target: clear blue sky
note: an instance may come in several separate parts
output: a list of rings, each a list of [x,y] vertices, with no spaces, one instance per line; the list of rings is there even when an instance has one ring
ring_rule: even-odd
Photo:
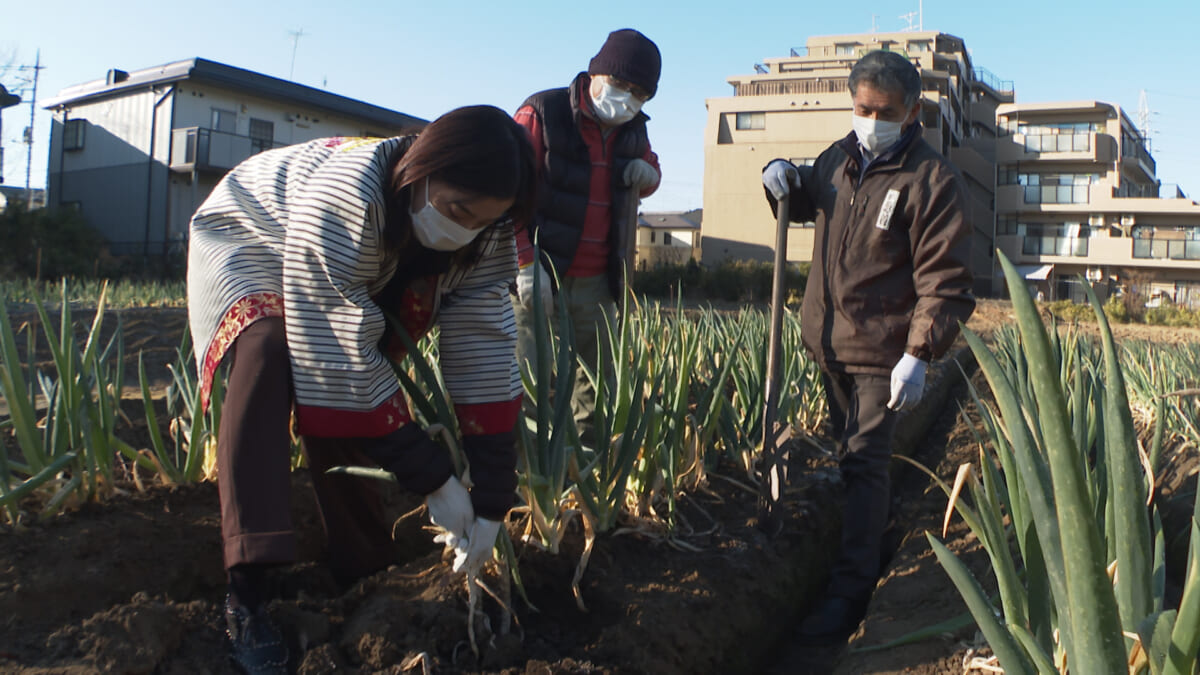
[[[31,65],[39,48],[43,65],[37,97],[46,99],[70,85],[101,78],[109,68],[132,70],[198,56],[286,79],[294,67],[293,80],[429,119],[457,106],[487,102],[512,113],[529,93],[565,84],[588,63],[611,29],[636,27],[658,43],[664,58],[658,96],[647,104],[652,142],[665,172],[662,188],[643,203],[643,210],[680,210],[702,207],[703,143],[707,98],[730,96],[729,76],[753,72],[753,64],[803,46],[808,36],[865,32],[904,30],[910,23],[900,15],[917,11],[921,0],[878,0],[871,2],[674,2],[613,0],[597,3],[477,0],[275,2],[214,0],[201,4],[128,0],[118,3],[9,0],[0,11],[0,64]],[[963,37],[976,65],[1014,83],[1018,102],[1096,99],[1120,105],[1137,124],[1140,92],[1147,92],[1153,153],[1162,182],[1179,184],[1193,198],[1200,197],[1200,83],[1194,46],[1200,23],[1200,0],[1097,1],[1082,3],[1037,0],[979,3],[969,0],[924,0],[922,26]],[[26,160],[20,136],[30,117],[25,104],[4,111],[5,184],[24,185]],[[50,117],[40,109],[36,118],[31,185],[44,186]],[[0,80],[12,89],[23,74],[10,69]]]

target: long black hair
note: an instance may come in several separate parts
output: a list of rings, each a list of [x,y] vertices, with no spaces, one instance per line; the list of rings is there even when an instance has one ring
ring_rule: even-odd
[[[493,106],[479,105],[458,108],[438,117],[409,142],[402,145],[402,153],[391,171],[387,241],[398,249],[412,240],[410,204],[413,185],[428,177],[484,197],[514,200],[505,220],[515,223],[529,222],[534,208],[537,185],[536,166],[527,132],[505,112]],[[455,254],[456,258],[472,259],[476,254],[477,237],[474,242]]]

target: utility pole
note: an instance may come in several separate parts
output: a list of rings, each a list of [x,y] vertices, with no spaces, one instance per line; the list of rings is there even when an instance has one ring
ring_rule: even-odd
[[[293,80],[295,58],[299,40],[303,35],[303,29],[295,30],[287,32],[293,39],[293,46],[291,62],[291,66],[289,72],[289,80]]]
[[[27,199],[27,209],[32,211],[34,202],[31,184],[32,152],[34,137],[34,125],[36,106],[38,81],[40,70],[40,49],[37,49],[33,75],[32,94],[30,100],[30,121],[25,136],[25,141],[27,145],[27,153],[25,187]]]

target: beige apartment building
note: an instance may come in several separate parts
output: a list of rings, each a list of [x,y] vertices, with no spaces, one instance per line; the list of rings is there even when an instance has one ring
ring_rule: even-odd
[[[1155,163],[1136,127],[1119,106],[1097,101],[1009,104],[998,107],[997,116],[1002,136],[997,146],[996,244],[1024,275],[1031,292],[1046,299],[1085,301],[1080,276],[1090,283],[1102,298],[1117,288],[1143,296],[1153,304],[1165,300],[1195,308],[1200,307],[1200,206],[1177,189],[1160,188]]]
[[[926,140],[956,165],[965,178],[970,195],[970,214],[974,227],[972,262],[979,294],[991,293],[993,216],[992,203],[995,182],[996,108],[1014,100],[1012,83],[1001,81],[985,70],[974,67],[962,38],[935,31],[903,32],[811,37],[803,50],[792,49],[790,56],[766,59],[753,74],[730,77],[734,96],[707,99],[708,119],[705,134],[703,261],[711,264],[727,259],[772,260],[776,226],[761,185],[761,170],[771,159],[782,157],[797,163],[811,163],[825,148],[851,131],[852,104],[846,81],[853,64],[869,50],[886,49],[904,54],[920,69],[923,81],[922,120]],[[812,258],[813,232],[811,226],[790,228],[787,257],[789,261],[808,261]]]

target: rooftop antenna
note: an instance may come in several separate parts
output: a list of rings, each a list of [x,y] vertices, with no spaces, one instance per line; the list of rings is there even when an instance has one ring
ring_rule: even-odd
[[[914,30],[914,18],[918,17],[918,12],[909,12],[899,16],[899,18],[904,19],[908,22],[908,26],[905,30],[906,32],[910,32]]]
[[[871,14],[871,26],[870,33],[874,33],[877,32],[877,20],[879,15],[875,14]]]
[[[291,66],[289,70],[289,80],[293,79],[295,59],[299,39],[303,36],[303,29],[288,31],[289,36],[291,36],[293,40],[293,45],[291,61]]]
[[[918,30],[923,32],[923,0],[919,0],[918,7]]]

